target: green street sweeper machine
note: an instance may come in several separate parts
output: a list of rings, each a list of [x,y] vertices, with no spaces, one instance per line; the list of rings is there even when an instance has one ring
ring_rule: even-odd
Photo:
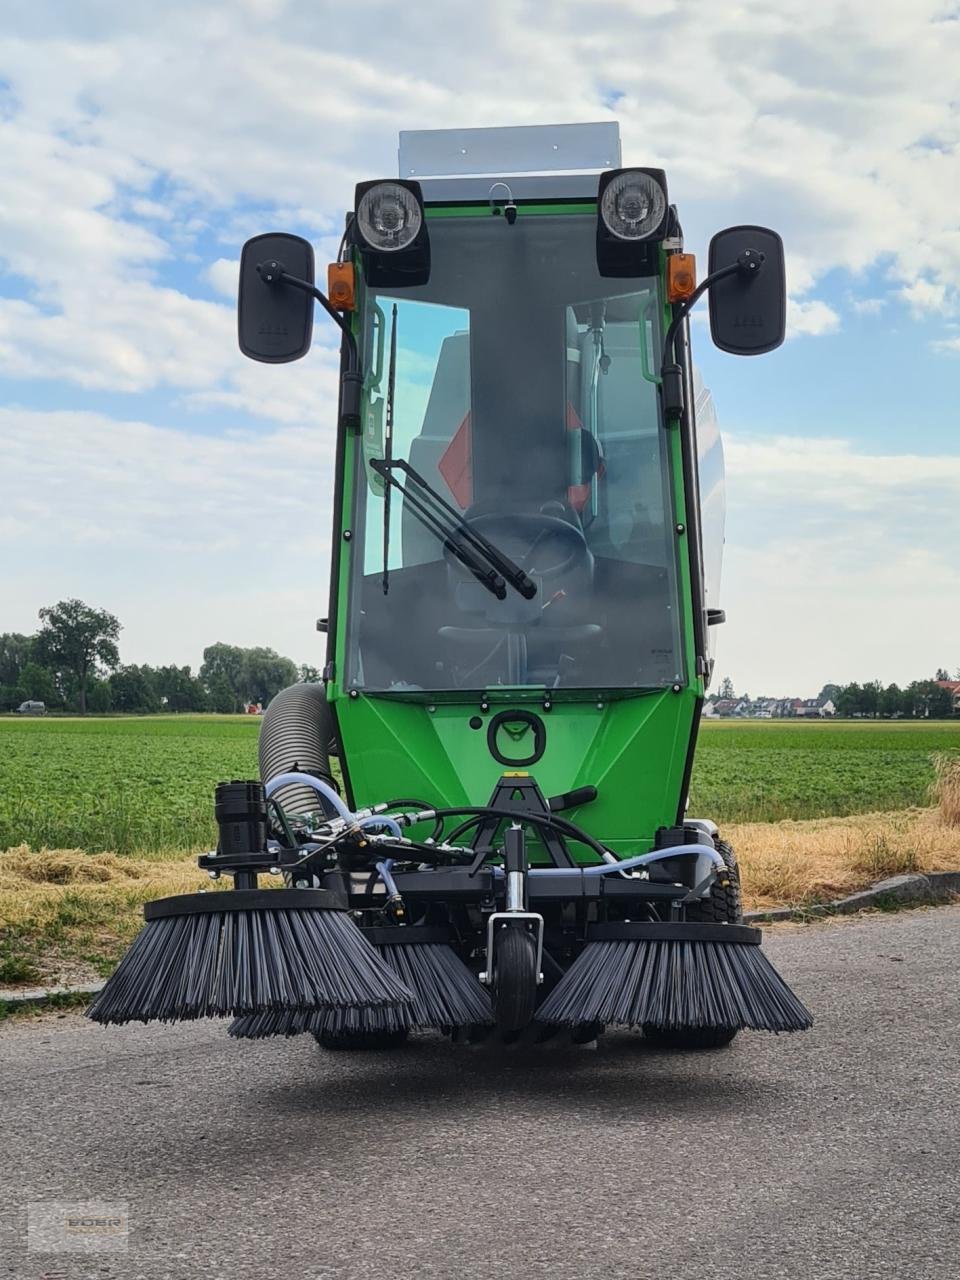
[[[239,272],[239,345],[247,357],[277,364],[302,358],[309,349],[316,302],[342,331],[336,447],[331,501],[334,531],[323,684],[291,686],[270,703],[261,726],[260,779],[217,786],[218,849],[199,860],[217,883],[208,891],[147,904],[145,927],[90,1011],[100,1022],[226,1016],[236,1037],[312,1032],[328,1048],[396,1045],[414,1028],[435,1028],[459,1038],[545,1038],[561,1029],[586,1042],[606,1026],[631,1026],[678,1049],[723,1045],[744,1027],[786,1032],[810,1026],[810,1016],[760,951],[760,931],[743,925],[736,856],[710,820],[687,816],[687,793],[711,656],[723,523],[722,453],[711,402],[691,362],[688,311],[707,292],[713,341],[727,353],[754,356],[777,348],[785,333],[783,244],[773,231],[748,224],[717,233],[700,283],[661,169],[622,167],[617,124],[402,132],[398,177],[359,183],[325,293],[316,286],[312,245],[294,234],[261,234],[244,245]]]

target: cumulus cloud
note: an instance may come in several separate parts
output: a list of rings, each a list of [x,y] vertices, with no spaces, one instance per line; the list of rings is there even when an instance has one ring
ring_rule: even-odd
[[[960,633],[960,597],[947,586],[956,579],[955,549],[960,543],[960,457],[897,453],[868,453],[841,439],[794,437],[761,438],[735,435],[727,437],[728,525],[722,598],[729,620],[719,641],[721,667],[750,692],[815,694],[825,681],[873,678],[899,682],[924,677],[948,660],[954,636]]]
[[[0,551],[7,566],[1,629],[32,630],[38,606],[67,594],[100,601],[121,617],[126,660],[198,662],[202,647],[218,638],[280,647],[300,660],[316,662],[320,651],[313,622],[325,610],[330,548],[333,436],[330,426],[288,426],[265,432],[230,432],[217,438],[81,412],[49,413],[0,408],[0,437],[4,442],[4,465],[0,474]]]
[[[791,298],[788,303],[787,314],[787,337],[803,335],[817,336],[833,332],[840,327],[840,317],[834,309],[820,300],[801,301]]]
[[[8,157],[0,232],[0,258],[35,286],[55,313],[67,280],[123,270],[140,271],[147,287],[203,233],[242,239],[280,212],[316,238],[335,244],[354,180],[394,169],[397,124],[413,127],[620,117],[627,157],[666,165],[694,248],[718,225],[750,218],[780,227],[788,244],[793,333],[824,334],[837,328],[837,315],[811,291],[831,268],[859,271],[887,259],[909,306],[947,308],[960,280],[960,241],[946,212],[960,205],[957,114],[942,86],[960,57],[960,23],[948,22],[940,0],[818,0],[747,1],[733,9],[706,1],[609,0],[594,6],[585,32],[582,4],[557,0],[546,39],[531,0],[507,0],[396,14],[373,0],[363,8],[365,43],[358,51],[350,24],[331,24],[323,11],[276,0],[250,0],[233,12],[210,0],[172,0],[162,7],[85,7],[83,23],[40,1],[0,36],[0,68],[14,104],[0,140]],[[88,354],[105,362],[99,384],[110,385],[118,358],[107,342]],[[226,298],[226,255],[207,268]],[[425,62],[424,49],[443,50]]]
[[[144,622],[124,635],[139,656],[197,658],[180,646],[214,634],[286,645],[284,627],[322,607],[336,362],[334,335],[318,326],[312,360],[277,370],[244,362],[237,352],[233,306],[239,246],[247,236],[280,225],[313,238],[321,262],[335,251],[356,179],[396,172],[396,129],[619,118],[627,161],[666,167],[690,248],[701,254],[716,228],[749,220],[779,228],[788,249],[790,335],[818,338],[838,331],[839,311],[817,294],[828,272],[882,270],[890,295],[851,300],[851,311],[871,316],[886,304],[943,324],[935,349],[960,354],[950,322],[959,290],[960,116],[946,88],[960,59],[960,29],[940,0],[745,0],[732,7],[705,0],[556,0],[546,29],[536,0],[397,7],[371,0],[353,6],[350,22],[331,22],[329,8],[280,0],[168,0],[163,6],[34,2],[6,20],[0,38],[0,150],[6,158],[0,208],[0,265],[11,283],[0,303],[0,373],[131,398],[128,419],[4,410],[1,529],[18,565],[4,605],[35,611],[40,554],[45,595],[116,592],[115,607]],[[844,440],[734,439],[730,443],[731,513],[726,636],[746,671],[861,677],[871,661],[878,674],[912,679],[903,655],[935,649],[940,635],[960,633],[946,548],[960,544],[955,459],[860,454]],[[136,397],[157,393],[195,430],[207,415],[261,418],[260,434],[199,435],[145,424]]]

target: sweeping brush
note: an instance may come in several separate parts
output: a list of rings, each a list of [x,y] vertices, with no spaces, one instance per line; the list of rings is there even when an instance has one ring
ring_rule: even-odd
[[[409,1004],[358,1008],[334,1008],[320,1012],[278,1011],[238,1019],[229,1029],[231,1037],[258,1038],[275,1035],[292,1035],[307,1031],[329,1035],[384,1034],[415,1028],[451,1028],[474,1025],[492,1025],[494,1019],[489,995],[449,944],[449,932],[443,928],[389,926],[366,929],[363,936],[375,945],[385,964],[415,996]]]
[[[284,1009],[393,1008],[411,1002],[413,994],[384,962],[347,915],[339,895],[316,889],[239,890],[176,896],[144,905],[145,925],[86,1015],[101,1023],[189,1020],[204,1017],[240,1016]]]
[[[588,1023],[646,1027],[659,1031],[747,1028],[780,1032],[803,1030],[812,1026],[812,1017],[760,950],[761,930],[740,925],[680,923],[594,924],[588,934],[588,944],[538,1010],[535,1018],[542,1023],[570,1027]]]

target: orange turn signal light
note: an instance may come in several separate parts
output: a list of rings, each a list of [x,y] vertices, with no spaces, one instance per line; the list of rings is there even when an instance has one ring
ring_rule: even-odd
[[[336,309],[342,311],[352,311],[356,309],[356,286],[354,265],[350,263],[331,263],[328,267],[328,297],[332,306]]]
[[[676,303],[690,299],[696,288],[696,270],[695,255],[676,252],[667,258],[667,297],[669,302]]]

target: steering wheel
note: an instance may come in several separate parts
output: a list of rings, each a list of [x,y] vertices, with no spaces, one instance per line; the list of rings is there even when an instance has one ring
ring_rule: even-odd
[[[585,586],[592,581],[593,559],[580,526],[558,516],[540,512],[488,512],[464,517],[471,527],[517,564],[529,577],[543,584],[544,589],[564,579],[582,579]],[[457,581],[471,581],[473,576],[445,546],[444,557],[450,570]],[[544,602],[541,598],[536,608],[541,608]]]

